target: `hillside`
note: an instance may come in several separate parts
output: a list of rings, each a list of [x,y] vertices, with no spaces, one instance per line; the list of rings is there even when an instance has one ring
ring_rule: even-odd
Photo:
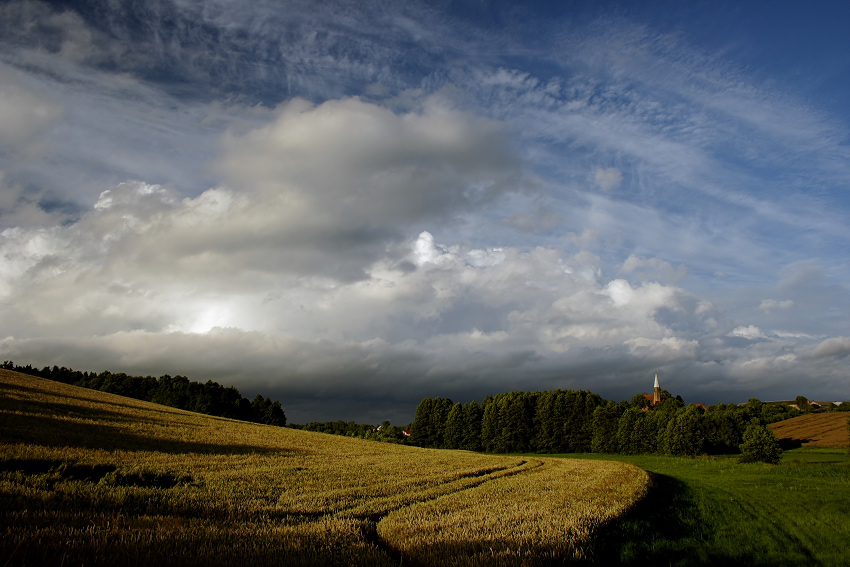
[[[798,446],[821,447],[839,447],[843,448],[850,447],[850,433],[848,433],[848,421],[850,415],[846,412],[825,413],[809,414],[771,424],[771,428],[784,446],[791,447]]]
[[[624,463],[495,456],[464,452],[421,449],[261,425],[202,415],[0,370],[0,503],[5,511],[0,522],[0,556],[6,565],[53,564],[132,565],[393,565],[400,561],[425,565],[535,565],[558,559],[587,558],[592,553],[594,529],[621,515],[645,493],[649,477],[644,471]]]

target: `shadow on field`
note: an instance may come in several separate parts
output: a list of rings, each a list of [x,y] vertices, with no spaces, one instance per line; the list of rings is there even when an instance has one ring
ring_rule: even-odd
[[[593,564],[601,565],[652,566],[730,566],[758,565],[757,559],[743,552],[732,556],[713,550],[714,538],[712,527],[704,519],[687,485],[672,477],[650,472],[651,482],[648,494],[635,508],[620,521],[605,527],[597,538]]]
[[[794,438],[787,437],[779,439],[780,448],[784,451],[800,448],[804,445],[802,444],[812,441],[812,439]]]
[[[39,388],[35,386],[9,383],[2,383],[0,386],[0,393],[4,390],[8,390],[20,393],[24,393],[49,398],[56,398],[60,396],[56,391],[52,391],[45,389]],[[61,399],[71,399],[80,401],[86,403],[91,403],[95,401],[91,397],[77,396],[71,394],[63,391],[61,395]],[[66,387],[65,383],[58,382],[55,384],[61,384]],[[91,391],[100,393],[97,389]],[[47,383],[54,383],[52,380]]]
[[[229,444],[212,444],[151,437],[149,433],[135,434],[122,427],[95,422],[68,421],[45,415],[0,413],[0,436],[6,443],[25,443],[53,447],[76,447],[90,449],[137,451],[152,451],[177,454],[184,453],[229,454],[262,453],[288,453],[292,452],[282,449],[233,443]]]
[[[117,420],[124,421],[149,421],[137,415],[129,416],[119,411],[104,410],[105,406],[130,409],[138,412],[142,406],[146,413],[155,413],[170,416],[183,411],[176,408],[170,408],[164,409],[153,403],[139,400],[135,404],[121,402],[121,396],[98,390],[89,390],[90,392],[111,397],[112,399],[102,400],[84,396],[77,396],[64,392],[60,396],[56,392],[32,386],[26,386],[19,384],[0,383],[0,398],[2,398],[5,390],[24,395],[18,398],[6,397],[3,401],[3,405],[12,410],[29,411],[36,406],[53,409],[60,413],[71,415],[88,412],[97,412],[105,416],[113,417]],[[64,404],[51,400],[60,399],[65,401],[74,400],[83,403],[77,404]]]
[[[93,420],[102,420],[114,422],[125,422],[132,423],[145,422],[154,423],[153,420],[121,413],[118,411],[107,409],[101,405],[97,406],[86,406],[75,404],[49,401],[13,400],[3,402],[3,409],[9,411],[15,411],[27,414],[41,415],[47,417],[74,418]]]

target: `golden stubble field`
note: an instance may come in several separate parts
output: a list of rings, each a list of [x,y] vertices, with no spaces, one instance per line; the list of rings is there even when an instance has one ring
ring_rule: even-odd
[[[591,558],[593,530],[623,514],[646,493],[648,473],[625,463],[497,456],[457,451],[429,450],[253,424],[197,414],[0,370],[0,503],[2,507],[0,559],[4,565],[335,565],[532,565]]]
[[[797,443],[801,446],[812,447],[834,447],[843,448],[850,447],[850,433],[848,433],[848,420],[850,413],[846,412],[830,412],[804,415],[769,425],[779,439],[787,443]]]

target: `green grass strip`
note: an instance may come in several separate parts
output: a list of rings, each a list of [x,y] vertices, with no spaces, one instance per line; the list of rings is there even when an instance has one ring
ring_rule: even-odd
[[[792,566],[847,566],[850,562],[847,544],[850,540],[850,457],[843,450],[799,449],[786,452],[781,465],[742,464],[733,458],[683,458],[649,455],[632,456],[580,454],[557,455],[561,457],[626,461],[641,467],[652,474],[653,485],[648,497],[625,518],[602,533],[596,550],[596,562],[603,564],[700,566],[717,565]]]

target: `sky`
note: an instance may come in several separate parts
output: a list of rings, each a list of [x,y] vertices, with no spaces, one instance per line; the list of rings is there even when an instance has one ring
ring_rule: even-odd
[[[850,4],[842,2],[605,2],[113,0],[59,1],[12,0],[0,3],[0,358],[22,364],[210,380],[281,400],[291,423],[331,420],[408,424],[424,396],[464,402],[511,390],[582,389],[618,401],[651,389],[656,371],[664,388],[695,404],[789,399],[850,400],[850,34]]]

